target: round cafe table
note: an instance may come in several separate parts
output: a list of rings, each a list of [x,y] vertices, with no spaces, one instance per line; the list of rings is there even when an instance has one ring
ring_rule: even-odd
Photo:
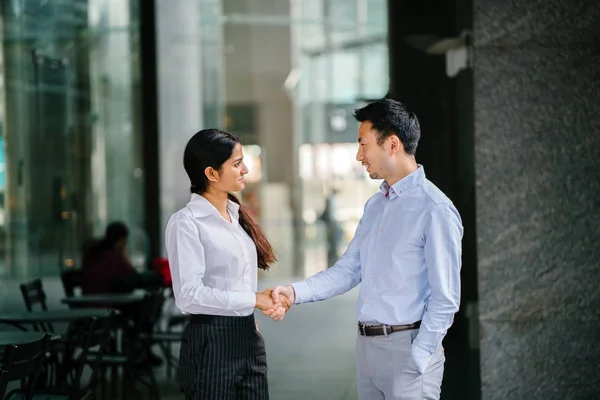
[[[6,324],[14,326],[22,330],[27,330],[22,325],[42,323],[65,323],[93,318],[106,316],[111,311],[108,309],[98,309],[70,309],[28,312],[27,311],[7,313],[0,313],[0,324]]]
[[[137,293],[119,294],[104,294],[84,295],[65,298],[61,300],[62,303],[67,305],[72,309],[79,309],[79,307],[102,307],[119,308],[142,302],[145,297],[146,293],[135,292]]]
[[[33,332],[11,331],[0,331],[0,348],[8,346],[20,345],[37,341],[42,339],[47,333],[41,332]]]

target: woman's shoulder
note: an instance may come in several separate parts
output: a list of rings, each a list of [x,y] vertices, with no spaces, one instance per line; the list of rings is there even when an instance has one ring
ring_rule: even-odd
[[[167,223],[167,229],[170,227],[183,227],[190,226],[194,224],[193,217],[192,213],[190,211],[186,206],[172,214]]]
[[[165,230],[165,240],[168,242],[174,238],[183,237],[197,237],[202,241],[203,233],[206,229],[202,224],[199,218],[196,218],[188,209],[184,208],[172,214],[167,223]]]

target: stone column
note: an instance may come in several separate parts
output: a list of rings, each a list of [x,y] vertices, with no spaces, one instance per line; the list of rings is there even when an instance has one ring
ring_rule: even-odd
[[[257,0],[239,1],[233,0],[224,3],[224,11],[230,18],[230,23],[226,25],[224,31],[226,47],[225,69],[226,95],[228,105],[253,104],[255,111],[255,131],[257,144],[261,146],[261,155],[264,176],[260,186],[260,223],[277,254],[278,262],[265,276],[270,278],[287,277],[294,274],[294,266],[298,267],[297,251],[303,249],[294,233],[294,221],[300,217],[296,206],[298,197],[294,190],[297,175],[296,148],[294,140],[292,104],[283,87],[285,80],[291,69],[290,27],[287,21],[290,14],[290,2]],[[231,18],[232,15],[256,16],[257,21]]]
[[[486,400],[535,399],[600,399],[598,372],[600,349],[598,342],[600,298],[600,116],[598,112],[600,101],[600,13],[597,1],[570,0],[558,1],[537,0],[504,2],[476,0],[474,4],[475,76],[476,182],[478,251],[478,277],[480,306],[482,398]]]
[[[203,128],[202,103],[200,19],[200,0],[155,0],[156,7],[157,77],[158,83],[159,137],[158,141],[160,202],[161,223],[160,228],[162,233],[171,214],[188,203],[190,194],[190,183],[183,167],[183,153],[188,140],[195,133]],[[160,242],[163,243],[163,235],[160,235]],[[165,247],[161,243],[160,250]]]

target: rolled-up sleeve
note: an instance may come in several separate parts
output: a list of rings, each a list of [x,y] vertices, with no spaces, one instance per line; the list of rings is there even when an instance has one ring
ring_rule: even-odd
[[[425,372],[433,354],[438,350],[448,329],[452,324],[455,312],[459,311],[461,286],[460,281],[461,257],[461,244],[463,229],[459,214],[452,204],[438,204],[432,209],[430,222],[425,234],[425,257],[431,294],[424,314],[419,332],[412,345],[412,354],[413,360],[421,372]]]
[[[231,315],[232,311],[237,315],[248,315],[252,313],[255,305],[255,294],[251,292],[235,292],[222,290],[205,286],[203,280],[206,269],[205,254],[205,249],[202,243],[198,229],[188,216],[175,214],[171,218],[167,225],[165,237],[165,242],[173,283],[173,288],[176,305],[183,312],[192,314]]]

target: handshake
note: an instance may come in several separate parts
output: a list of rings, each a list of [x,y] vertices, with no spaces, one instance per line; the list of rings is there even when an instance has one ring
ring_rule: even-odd
[[[290,284],[289,286],[277,286],[274,288],[268,288],[262,292],[256,293],[256,308],[260,309],[264,315],[266,315],[277,321],[282,320],[285,314],[290,308],[294,302],[295,298],[295,293],[293,288]]]

